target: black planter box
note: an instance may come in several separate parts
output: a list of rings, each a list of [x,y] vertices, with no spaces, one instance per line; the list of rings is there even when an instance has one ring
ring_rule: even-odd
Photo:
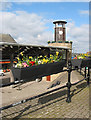
[[[36,79],[37,78],[38,78],[50,75],[58,73],[62,71],[64,66],[66,65],[66,61],[65,60],[61,60],[63,61],[58,62],[43,64],[35,66],[28,67],[24,68],[13,68],[11,69],[12,71],[15,82],[17,80],[23,80],[27,81],[27,80],[31,81]]]
[[[76,68],[82,68],[80,67],[84,68],[82,67],[87,67],[91,68],[91,60],[89,59],[73,59],[71,60],[72,66],[74,66]]]

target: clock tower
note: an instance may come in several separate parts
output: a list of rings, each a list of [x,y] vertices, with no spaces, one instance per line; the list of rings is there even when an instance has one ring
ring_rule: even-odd
[[[55,42],[61,41],[64,42],[66,41],[66,31],[65,24],[68,22],[64,21],[54,21],[53,24],[55,24],[54,33],[55,31],[54,36]]]

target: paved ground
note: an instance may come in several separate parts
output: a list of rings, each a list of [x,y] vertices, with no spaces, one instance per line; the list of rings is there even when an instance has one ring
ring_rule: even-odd
[[[47,91],[51,91],[49,90],[54,89],[54,87],[50,89],[46,89],[49,88],[51,87],[49,86],[53,86],[52,85],[57,83],[57,81],[60,81],[60,85],[57,85],[55,88],[65,85],[66,85],[68,79],[67,72],[62,73],[56,74],[51,76],[51,81],[46,81],[46,77],[45,76],[41,82],[31,81],[33,82],[28,82],[24,84],[20,85],[20,89],[19,91],[19,86],[14,85],[16,86],[14,86],[4,87],[0,89],[0,93],[2,93],[2,101],[0,107],[3,106],[8,105],[12,103],[14,103],[27,98],[43,93]],[[71,79],[71,81],[72,83],[77,81],[84,78],[82,77],[84,76],[82,76],[78,73],[76,71],[72,72]]]
[[[89,87],[87,87],[87,85],[86,81],[84,81],[72,87],[71,90],[72,99],[71,103],[66,103],[67,95],[67,88],[62,89],[51,94],[46,95],[38,99],[35,99],[27,102],[2,111],[2,117],[5,118],[15,118],[13,119],[20,118],[83,118],[89,118]],[[36,83],[36,86],[39,86],[36,88],[37,92],[37,93],[35,91],[35,94],[41,93],[39,92],[45,92],[40,90],[45,89],[45,91],[48,90],[44,87],[46,84],[46,88],[50,85],[48,81],[47,83],[44,79],[42,82],[38,83]],[[74,82],[81,78],[82,80],[82,76],[78,74],[80,73],[75,72],[71,75],[73,75],[73,81],[71,82]],[[61,76],[62,80],[60,85],[56,86],[57,87],[58,87],[66,82],[65,80],[67,79],[66,75],[65,73],[63,78],[63,75]],[[56,80],[59,80],[60,76],[58,76]],[[23,85],[22,88],[24,91],[24,87]],[[25,95],[22,91],[23,96]],[[56,87],[52,88],[50,89],[56,89],[54,88]],[[25,87],[25,88],[29,88],[27,87],[29,86]],[[33,89],[34,91],[36,90],[34,89]],[[29,87],[31,88],[30,85]],[[32,85],[34,85],[33,83]],[[19,90],[18,91],[19,93]],[[33,96],[33,93],[32,94]]]
[[[6,72],[5,74],[4,72],[4,76],[0,76],[0,86],[2,84],[6,84],[10,83],[10,72]]]

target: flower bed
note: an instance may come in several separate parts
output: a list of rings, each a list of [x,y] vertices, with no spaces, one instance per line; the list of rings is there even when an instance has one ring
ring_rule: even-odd
[[[50,54],[49,58],[48,56],[43,56],[41,55],[36,57],[28,56],[24,56],[22,52],[18,55],[17,60],[15,67],[21,68],[26,67],[30,67],[30,66],[44,64],[49,63],[58,62],[62,60],[62,56],[59,55],[59,51],[58,53],[57,51],[55,55]]]
[[[82,53],[82,54],[77,55],[72,59],[91,59],[91,54],[90,56],[87,52],[86,54]]]
[[[28,56],[24,56],[22,52],[21,52],[19,56],[17,58],[17,62],[15,66],[16,67],[14,67],[11,69],[14,77],[14,80],[26,80],[24,81],[30,80],[28,81],[35,80],[37,78],[54,74],[61,72],[66,63],[66,61],[64,60],[62,60],[62,56],[60,56],[59,52],[55,52],[57,53],[54,55],[50,54],[50,56],[49,57],[40,55],[41,56],[36,57]]]
[[[61,62],[56,62],[52,63],[42,64],[35,66],[28,67],[22,68],[13,68],[11,69],[14,77],[14,80],[23,80],[28,81],[26,80],[31,81],[37,79],[35,78],[40,78],[41,77],[50,75],[55,74],[61,72],[66,63],[66,61],[64,60],[59,61]]]
[[[91,54],[85,53],[87,54],[81,53],[83,54],[76,55],[71,61],[73,66],[76,67],[80,68],[81,67],[90,67],[91,69]]]

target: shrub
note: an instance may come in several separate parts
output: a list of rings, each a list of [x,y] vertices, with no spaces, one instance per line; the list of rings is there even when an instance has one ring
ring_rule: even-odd
[[[51,41],[46,42],[49,44],[50,42]]]
[[[70,41],[71,44],[74,42]]]
[[[58,43],[62,43],[62,41],[58,41]]]
[[[55,41],[52,41],[52,43],[55,43]]]
[[[65,41],[65,43],[69,43],[69,41]]]

